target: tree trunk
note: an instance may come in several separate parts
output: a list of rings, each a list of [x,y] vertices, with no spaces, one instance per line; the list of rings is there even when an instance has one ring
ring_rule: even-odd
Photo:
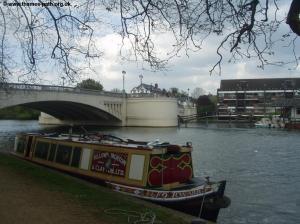
[[[300,36],[300,18],[299,20],[300,12],[300,0],[293,0],[291,4],[289,12],[287,18],[287,25],[288,23],[293,32]]]

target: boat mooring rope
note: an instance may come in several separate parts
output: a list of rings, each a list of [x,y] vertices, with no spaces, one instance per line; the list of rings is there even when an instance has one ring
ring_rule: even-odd
[[[200,209],[198,217],[201,217],[202,212],[203,208],[203,206],[205,199],[205,197],[206,193],[205,195],[206,191],[205,193],[206,187],[206,183],[204,186],[204,194],[202,200]]]
[[[130,211],[119,209],[115,209],[111,208],[113,209],[108,209],[104,210],[105,213],[111,215],[122,215],[127,216],[127,223],[130,224],[162,224],[162,222],[156,219],[156,215],[155,213],[151,211],[143,213],[141,212],[134,211]]]

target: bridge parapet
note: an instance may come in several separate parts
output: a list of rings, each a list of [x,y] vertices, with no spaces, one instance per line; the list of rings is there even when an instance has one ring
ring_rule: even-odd
[[[154,93],[132,93],[130,94],[125,95],[128,97],[126,98],[161,98],[161,97],[165,98],[169,98],[170,97],[162,94]]]
[[[76,87],[69,87],[59,86],[45,85],[16,83],[2,83],[0,86],[0,90],[3,90],[9,93],[10,91],[15,90],[20,90],[27,91],[25,90],[32,91],[43,91],[64,92],[83,94],[96,95],[115,97],[121,97],[124,95],[121,93],[112,92],[106,91],[102,91],[87,89],[83,89]]]

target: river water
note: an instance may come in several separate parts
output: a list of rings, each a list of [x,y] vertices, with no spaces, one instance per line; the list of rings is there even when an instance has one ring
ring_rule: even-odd
[[[295,224],[300,223],[300,131],[291,131],[271,129],[257,129],[245,126],[238,127],[228,124],[214,124],[204,125],[193,124],[186,128],[136,128],[130,127],[118,128],[93,128],[96,130],[125,138],[140,140],[155,140],[168,141],[173,143],[184,144],[188,141],[192,142],[194,147],[193,156],[194,171],[196,176],[210,176],[212,180],[227,179],[226,195],[230,197],[232,202],[229,208],[221,210],[217,223],[234,224],[252,223],[259,224]],[[0,151],[11,151],[15,134],[21,132],[29,132],[42,131],[46,132],[59,131],[67,132],[67,127],[40,126],[36,121],[0,121]]]

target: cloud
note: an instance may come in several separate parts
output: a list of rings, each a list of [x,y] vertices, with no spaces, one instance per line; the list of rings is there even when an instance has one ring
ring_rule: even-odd
[[[93,61],[93,65],[95,72],[84,75],[83,79],[89,77],[93,78],[101,82],[106,90],[110,90],[114,88],[122,89],[122,71],[126,70],[125,85],[127,92],[139,84],[139,74],[144,75],[143,82],[150,84],[158,83],[159,87],[167,89],[174,87],[187,91],[188,87],[192,91],[195,87],[202,87],[206,92],[215,93],[219,87],[221,79],[238,79],[261,78],[292,77],[300,77],[300,65],[290,64],[286,66],[265,66],[264,69],[258,68],[259,63],[258,58],[242,59],[237,59],[237,61],[229,63],[230,55],[223,50],[224,56],[221,76],[217,75],[210,75],[209,72],[220,57],[216,54],[216,50],[220,41],[220,37],[211,36],[203,42],[202,50],[195,52],[192,50],[188,51],[188,57],[184,51],[179,52],[176,56],[171,59],[168,65],[168,69],[164,71],[151,72],[146,62],[129,60],[133,56],[130,50],[130,44],[128,40],[122,43],[122,37],[111,29],[105,29],[103,33],[97,31],[96,46],[103,52],[103,56],[99,59]],[[294,57],[290,47],[282,47],[293,43],[285,40],[281,41],[283,34],[289,31],[289,27],[283,23],[277,33],[273,37],[276,41],[273,46],[276,51],[276,55],[270,55],[268,60],[277,61],[281,61],[284,59],[292,60]],[[153,38],[156,44],[158,56],[167,57],[172,48],[173,38],[172,34],[165,32],[160,34],[156,33]],[[283,2],[278,13],[278,19],[284,18],[288,9],[288,3]],[[296,53],[300,52],[300,41],[299,38],[295,40]],[[121,49],[124,57],[125,55],[128,60],[123,60],[120,54]],[[116,15],[111,19],[107,18],[107,21],[112,20],[117,20]]]
[[[222,68],[222,75],[209,75],[209,71],[218,59],[216,52],[216,40],[212,38],[204,43],[205,48],[197,52],[189,52],[187,57],[185,52],[181,52],[171,60],[168,66],[168,70],[164,71],[151,72],[144,62],[138,61],[122,60],[120,53],[122,45],[122,39],[120,35],[112,33],[101,37],[97,37],[96,42],[97,47],[104,53],[102,57],[94,63],[96,74],[89,74],[93,78],[102,82],[106,90],[110,90],[114,88],[122,89],[122,71],[126,70],[125,85],[127,92],[140,83],[138,75],[143,74],[145,83],[153,84],[156,83],[162,88],[168,89],[172,87],[177,87],[185,91],[189,88],[191,91],[197,87],[201,87],[208,93],[215,93],[219,87],[221,79],[236,79],[259,78],[289,77],[287,76],[299,77],[299,67],[294,70],[288,70],[288,67],[280,66],[266,66],[263,70],[257,67],[258,63],[256,59],[247,59],[233,63],[227,63],[229,58],[225,53]],[[159,50],[162,55],[166,54],[170,49],[168,45],[168,34],[164,34],[156,37],[160,47]],[[280,58],[290,56],[292,50],[284,49],[283,51],[279,51],[276,56]],[[129,53],[130,48],[129,43],[125,41],[122,50],[125,55]]]
[[[196,52],[192,49],[188,51],[188,57],[183,50],[171,59],[166,71],[151,72],[148,67],[147,63],[140,61],[122,60],[120,53],[121,48],[124,56],[128,59],[133,59],[129,41],[125,40],[122,46],[122,39],[118,32],[121,28],[119,12],[106,10],[101,7],[96,7],[95,15],[99,15],[100,20],[95,23],[96,46],[104,53],[102,57],[92,61],[92,65],[95,72],[84,73],[81,78],[84,79],[90,77],[102,82],[106,90],[117,88],[122,88],[122,71],[126,70],[126,82],[125,84],[127,91],[139,84],[139,75],[143,74],[145,83],[158,83],[160,87],[168,89],[171,87],[177,87],[184,90],[200,87],[209,92],[215,93],[219,85],[221,79],[248,78],[296,77],[300,77],[299,73],[300,69],[299,65],[293,64],[289,64],[286,66],[266,66],[263,70],[257,67],[258,63],[257,58],[251,59],[239,59],[235,62],[227,63],[230,57],[223,49],[224,57],[221,76],[215,75],[210,76],[209,72],[219,58],[216,52],[221,37],[211,36],[203,42],[202,49]],[[295,52],[299,54],[300,50],[300,42],[299,38],[292,42],[294,35],[284,39],[282,35],[290,31],[288,25],[283,22],[280,26],[277,33],[273,37],[275,41],[273,47],[277,54],[268,56],[268,60],[273,61],[293,60],[294,56],[290,46],[295,45]],[[157,48],[157,54],[163,58],[168,57],[173,48],[174,38],[171,33],[166,32],[154,33],[153,39]],[[62,84],[61,78],[62,74],[58,72],[56,64],[51,59],[45,63],[44,70],[39,71],[45,84]],[[278,21],[284,20],[289,9],[290,1],[277,1],[279,8],[277,16]],[[8,50],[7,53],[13,57],[15,61],[22,61],[23,59],[20,54],[15,53],[15,49],[18,47],[16,42],[10,40],[6,40]],[[48,50],[55,44],[48,34],[48,44],[45,49],[48,56]],[[269,21],[274,17],[275,6],[269,8]],[[88,39],[84,37],[80,39],[80,43],[83,47],[87,45]],[[13,36],[13,29],[7,29],[8,35]],[[76,0],[74,4],[78,4],[82,1]],[[77,65],[86,65],[79,61]],[[41,38],[36,42],[40,44]],[[17,75],[19,71],[14,70]],[[16,77],[13,81],[17,81]]]

